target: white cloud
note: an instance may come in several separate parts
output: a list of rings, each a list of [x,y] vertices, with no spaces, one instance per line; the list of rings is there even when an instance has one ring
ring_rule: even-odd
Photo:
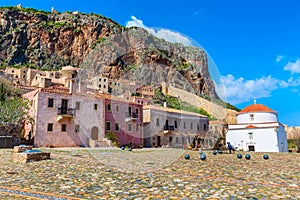
[[[186,46],[192,46],[192,42],[186,37],[185,37],[179,33],[165,29],[160,29],[156,31],[155,29],[147,27],[148,26],[144,25],[143,21],[139,19],[134,16],[131,16],[131,20],[126,23],[126,27],[139,27],[143,28],[149,32],[150,33],[157,37],[173,43],[181,43]]]
[[[249,101],[253,99],[257,99],[266,97],[270,97],[272,92],[273,91],[279,88],[285,88],[289,86],[289,83],[272,77],[271,76],[263,77],[253,80],[246,80],[242,77],[236,79],[233,75],[229,74],[229,75],[220,77],[220,84],[216,87],[218,94],[222,93],[226,95],[226,99],[224,100],[233,104],[238,104]],[[294,84],[294,81],[290,82]],[[223,93],[222,90],[226,90]]]
[[[285,56],[279,55],[276,57],[276,62],[280,62],[283,58]]]
[[[291,71],[292,74],[296,73],[300,73],[300,58],[294,62],[290,62],[290,60],[288,63],[284,68],[285,71]]]

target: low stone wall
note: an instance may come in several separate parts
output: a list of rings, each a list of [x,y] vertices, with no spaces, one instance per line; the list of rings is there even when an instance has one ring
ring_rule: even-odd
[[[50,153],[42,152],[36,152],[34,153],[14,153],[13,156],[13,161],[16,162],[25,163],[33,161],[37,161],[50,159]]]
[[[14,153],[19,153],[23,152],[27,150],[32,150],[32,146],[23,146],[19,145],[21,146],[14,146]]]

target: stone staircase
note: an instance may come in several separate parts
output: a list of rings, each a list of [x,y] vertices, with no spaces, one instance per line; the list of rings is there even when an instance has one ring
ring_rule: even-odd
[[[111,141],[106,138],[101,138],[97,140],[91,139],[90,137],[89,142],[89,147],[93,148],[102,147],[110,147],[112,146]]]

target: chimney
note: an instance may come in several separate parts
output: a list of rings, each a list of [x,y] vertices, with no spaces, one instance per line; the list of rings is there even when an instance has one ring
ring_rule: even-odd
[[[167,102],[164,102],[164,107],[167,108]]]

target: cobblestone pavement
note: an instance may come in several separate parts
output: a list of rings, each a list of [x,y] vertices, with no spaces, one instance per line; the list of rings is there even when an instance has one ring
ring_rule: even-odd
[[[45,152],[51,152],[51,160],[26,163],[14,163],[12,159],[13,149],[0,149],[1,168],[0,193],[0,199],[133,199],[242,199],[300,199],[300,154],[292,153],[268,153],[270,159],[263,160],[263,153],[250,153],[252,159],[246,160],[244,156],[247,152],[238,152],[243,155],[243,159],[237,159],[237,153],[212,155],[212,151],[205,152],[207,159],[201,162],[198,151],[190,151],[186,152],[192,157],[188,160],[184,160],[185,151],[181,149],[135,149],[131,151],[113,148],[109,149],[94,149],[76,148],[50,149],[39,149]]]

